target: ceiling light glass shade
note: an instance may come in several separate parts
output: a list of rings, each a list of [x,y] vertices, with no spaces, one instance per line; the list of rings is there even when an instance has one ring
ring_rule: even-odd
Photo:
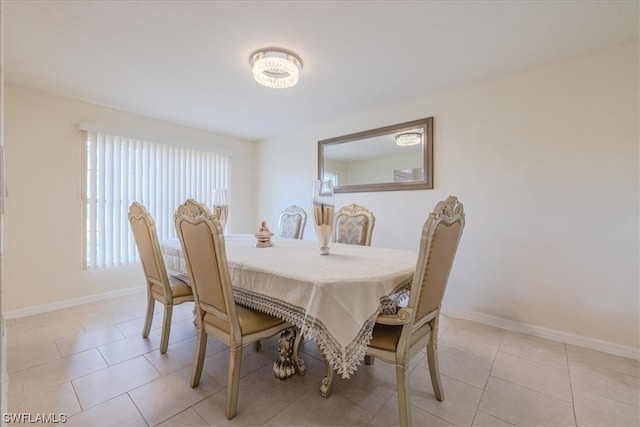
[[[257,82],[265,86],[272,88],[286,88],[294,86],[298,81],[300,72],[302,65],[301,60],[291,53],[282,51],[272,50],[261,50],[252,55],[251,62],[254,77]]]
[[[395,136],[397,146],[410,146],[420,144],[422,141],[422,134],[417,132],[408,132],[406,133],[399,134]]]

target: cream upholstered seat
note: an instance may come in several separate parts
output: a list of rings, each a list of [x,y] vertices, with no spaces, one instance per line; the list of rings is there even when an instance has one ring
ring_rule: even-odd
[[[237,305],[234,299],[226,255],[225,244],[222,227],[216,217],[211,214],[207,207],[189,198],[184,204],[179,206],[174,216],[176,228],[181,243],[195,298],[197,334],[197,344],[190,385],[195,388],[200,382],[206,350],[207,335],[212,335],[229,346],[229,362],[225,415],[229,420],[236,415],[242,350],[243,346],[272,336],[293,325],[278,318],[252,309]]]
[[[302,239],[307,219],[307,213],[300,207],[296,205],[291,205],[282,212],[279,217],[278,236],[287,238]]]
[[[341,208],[335,215],[334,226],[334,243],[340,243],[353,244],[367,246],[371,245],[372,234],[375,223],[375,218],[372,212],[368,209],[362,206],[356,204],[352,204]]]
[[[372,338],[366,350],[367,362],[372,364],[374,356],[395,365],[400,419],[401,426],[411,426],[411,409],[409,391],[409,366],[411,358],[421,351],[426,345],[429,371],[436,399],[442,401],[444,397],[437,360],[437,340],[440,309],[445,289],[458,245],[465,223],[465,216],[462,205],[456,197],[450,196],[444,201],[439,202],[424,224],[422,234],[418,259],[411,286],[407,306],[399,308],[395,315],[379,315],[374,328]]]
[[[164,312],[160,350],[161,355],[167,352],[173,309],[174,305],[195,300],[190,286],[180,279],[167,275],[163,258],[161,252],[153,218],[144,206],[134,201],[129,210],[129,221],[141,260],[147,284],[147,310],[142,335],[145,339],[149,335],[154,313],[155,301],[158,301],[164,305]]]

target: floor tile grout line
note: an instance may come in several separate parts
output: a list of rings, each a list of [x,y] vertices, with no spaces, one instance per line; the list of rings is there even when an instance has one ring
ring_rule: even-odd
[[[573,393],[571,393],[571,402],[564,400],[539,390],[537,390],[527,386],[512,382],[512,381],[493,375],[492,374],[493,369],[497,355],[501,352],[500,348],[502,344],[502,340],[495,355],[494,360],[487,380],[492,377],[513,385],[524,388],[533,392],[541,394],[559,401],[567,403],[571,403],[572,407],[574,411],[574,422],[575,420],[575,410],[574,406]],[[544,366],[549,369],[556,369],[561,370],[560,368],[556,368],[548,364],[509,353],[503,351],[502,353],[515,357]],[[564,352],[566,361],[567,369],[569,369],[568,354],[565,347]],[[569,384],[572,391],[571,379],[569,375]],[[567,346],[564,343],[563,346]]]
[[[270,425],[270,421],[271,421],[287,408],[291,407],[292,406],[306,395],[313,392],[313,390],[319,390],[321,382],[316,382],[315,384],[314,382],[314,387],[310,387],[309,390],[301,394],[294,399],[288,404],[283,407],[275,414],[272,417],[265,421],[265,423]],[[223,390],[227,389],[226,388],[226,387],[222,389]]]
[[[589,367],[593,369],[605,371],[609,373],[609,374],[618,375],[625,377],[629,377],[634,379],[639,382],[640,382],[640,376],[632,375],[628,374],[615,370],[611,369],[607,367],[591,363],[580,361],[574,361],[574,363],[576,363],[584,365]]]
[[[494,354],[490,370],[486,380],[479,400],[475,410],[474,416],[471,423],[472,426],[476,418],[486,391],[486,389],[488,382],[491,377],[491,373],[493,370],[497,357],[497,355],[500,350],[500,348],[504,339],[504,332],[500,336],[500,341]]]
[[[75,398],[79,408],[80,408],[80,412],[78,414],[80,414],[84,412],[84,410],[81,403],[76,389],[74,385],[72,380],[69,380],[69,383],[72,389]],[[73,414],[76,415],[78,415],[77,414]]]
[[[73,381],[81,379],[94,374],[98,372],[101,372],[114,367],[120,364],[125,363],[139,357],[143,357],[160,376],[161,377],[150,380],[146,383],[138,386],[131,390],[128,390],[122,393],[127,393],[140,387],[156,380],[165,377],[157,369],[154,365],[149,362],[143,355],[138,355],[133,358],[125,360],[113,365],[109,365],[105,360],[107,366],[103,368],[90,372],[78,377],[69,380],[69,381],[73,387]],[[106,399],[102,402],[98,403],[86,408],[83,408],[83,412],[86,410],[93,408],[111,400],[119,395]],[[90,350],[96,349],[100,355],[100,353],[96,346]],[[80,403],[79,398],[78,401]],[[75,386],[74,391],[75,393]]]
[[[571,402],[556,397],[539,390],[533,389],[533,388],[516,383],[499,377],[490,375],[490,377],[492,377],[496,379],[504,382],[527,390],[531,392],[539,394],[566,404],[571,404],[573,407],[573,401]]]
[[[394,392],[392,392],[388,398],[382,403],[371,419],[371,420],[368,421],[367,425],[370,425],[373,420],[377,417],[385,406],[394,396]],[[394,389],[397,390],[397,389],[398,388]]]
[[[131,402],[138,412],[141,417],[144,421],[148,427],[149,427],[153,426],[151,424],[146,418],[138,406],[133,398],[129,393],[134,390],[135,390],[140,387],[136,387],[136,388],[127,391],[123,393]],[[165,422],[166,420],[164,420],[159,423]],[[167,420],[172,418],[170,416]],[[175,416],[176,414],[172,415]]]
[[[476,412],[476,417],[478,412],[482,413],[491,417],[494,418],[498,419],[512,426],[517,427],[517,425],[513,424],[513,423],[495,415],[487,412],[480,409],[479,408]],[[475,418],[474,416],[474,420],[475,422]]]
[[[565,356],[567,364],[567,371],[569,380],[569,384],[571,396],[572,407],[574,419],[574,422],[576,426],[578,425],[577,416],[574,393],[573,390],[573,383],[571,375],[571,368],[569,363],[569,359],[568,350],[565,343],[564,347],[565,349]]]

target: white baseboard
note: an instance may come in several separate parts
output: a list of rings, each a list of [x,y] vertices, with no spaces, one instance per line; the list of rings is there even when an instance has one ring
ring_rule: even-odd
[[[4,319],[7,320],[15,319],[38,314],[71,307],[117,297],[130,295],[146,290],[145,286],[139,286],[130,288],[82,297],[65,300],[52,303],[28,307],[21,309],[13,310],[4,312]]]
[[[640,360],[640,349],[569,333],[561,331],[518,322],[497,317],[477,312],[443,312],[445,315],[456,318],[473,321],[517,332],[524,333],[543,338],[564,343],[588,348],[632,359]]]

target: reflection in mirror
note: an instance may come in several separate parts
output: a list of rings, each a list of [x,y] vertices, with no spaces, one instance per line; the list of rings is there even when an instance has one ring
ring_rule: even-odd
[[[432,147],[432,117],[415,121],[320,141],[318,147],[318,179],[333,181],[335,192],[352,192],[421,189],[433,188]]]

